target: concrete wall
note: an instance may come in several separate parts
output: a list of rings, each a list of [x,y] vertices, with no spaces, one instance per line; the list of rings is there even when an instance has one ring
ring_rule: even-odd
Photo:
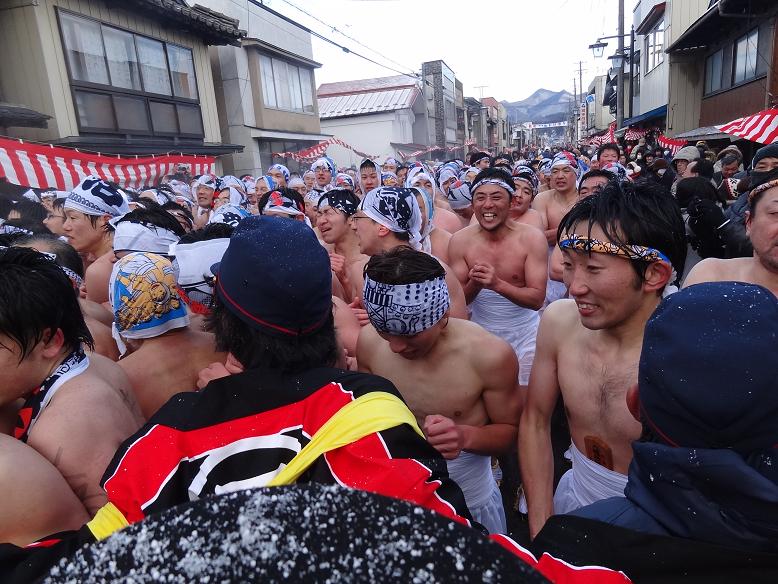
[[[397,152],[389,142],[402,143],[412,142],[414,115],[409,109],[393,112],[321,120],[322,132],[331,134],[349,144],[358,150],[370,155],[376,156],[379,161],[388,156],[397,156]],[[337,145],[333,145],[328,148],[328,154],[338,166],[358,166],[362,158],[349,149]]]
[[[14,128],[14,135],[25,139],[46,141],[79,135],[75,110],[73,102],[56,12],[57,7],[78,14],[85,15],[120,28],[192,49],[203,123],[205,142],[221,142],[221,136],[207,46],[197,37],[163,26],[157,21],[120,8],[109,7],[99,0],[37,0],[35,4],[22,0],[0,0],[0,54],[3,58],[0,73],[0,93],[6,101],[26,105],[42,113],[52,116],[47,129]]]

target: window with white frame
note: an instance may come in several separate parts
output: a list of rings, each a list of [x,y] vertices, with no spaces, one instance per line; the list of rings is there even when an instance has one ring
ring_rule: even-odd
[[[664,19],[660,19],[645,36],[645,55],[646,73],[648,73],[662,63],[664,59],[664,30],[665,26]]]
[[[745,35],[737,39],[734,44],[735,50],[733,66],[733,84],[737,84],[756,77],[757,73],[758,35],[759,29],[756,28]]]
[[[295,65],[283,60],[263,54],[260,59],[262,86],[265,107],[294,112],[314,114],[312,81],[310,69]]]

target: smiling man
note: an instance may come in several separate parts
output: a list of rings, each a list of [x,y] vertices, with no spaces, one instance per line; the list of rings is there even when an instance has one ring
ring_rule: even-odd
[[[535,340],[539,319],[538,312],[545,298],[547,277],[547,247],[542,233],[537,228],[510,220],[510,213],[515,191],[513,180],[508,172],[499,168],[487,168],[475,177],[471,190],[474,213],[478,223],[461,230],[452,236],[449,247],[449,256],[452,267],[464,289],[466,299],[471,309],[471,320],[508,342],[514,349],[520,364],[518,383],[527,387],[535,351]]]
[[[563,278],[572,299],[556,302],[545,310],[538,334],[534,370],[520,426],[519,455],[528,505],[530,536],[535,536],[551,514],[565,513],[607,497],[623,496],[627,470],[632,457],[631,443],[640,436],[640,425],[630,416],[625,399],[626,390],[635,383],[645,324],[659,303],[675,269],[682,274],[686,253],[683,220],[677,203],[658,186],[648,183],[636,184],[611,181],[601,191],[579,201],[560,223],[558,239],[564,258]],[[553,463],[550,429],[550,419],[560,394],[563,398],[572,440],[572,469],[563,476],[552,499]]]

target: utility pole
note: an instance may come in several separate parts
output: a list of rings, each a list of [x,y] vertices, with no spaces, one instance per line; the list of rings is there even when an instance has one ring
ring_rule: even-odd
[[[483,98],[483,92],[484,88],[490,87],[488,86],[474,86],[475,89],[479,90],[479,100]]]
[[[624,102],[624,85],[623,62],[617,72],[617,83],[616,128],[619,129],[623,126],[624,114],[623,106]],[[624,0],[619,0],[618,9],[618,54],[624,59]]]

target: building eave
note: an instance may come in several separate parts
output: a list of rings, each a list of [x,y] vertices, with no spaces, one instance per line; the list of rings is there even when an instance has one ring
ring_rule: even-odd
[[[146,138],[140,139],[126,139],[103,136],[74,136],[51,141],[53,144],[108,154],[135,155],[158,155],[176,153],[191,155],[206,155],[219,156],[243,151],[244,146],[236,144],[212,143],[180,140],[176,143],[158,141],[154,142]]]
[[[312,68],[320,68],[322,64],[313,60],[295,53],[286,50],[256,38],[245,38],[242,42],[242,46],[247,48],[249,47],[254,48],[262,52],[269,53],[275,56]]]
[[[48,122],[51,116],[41,113],[26,106],[0,102],[0,127],[20,127],[47,128]]]

